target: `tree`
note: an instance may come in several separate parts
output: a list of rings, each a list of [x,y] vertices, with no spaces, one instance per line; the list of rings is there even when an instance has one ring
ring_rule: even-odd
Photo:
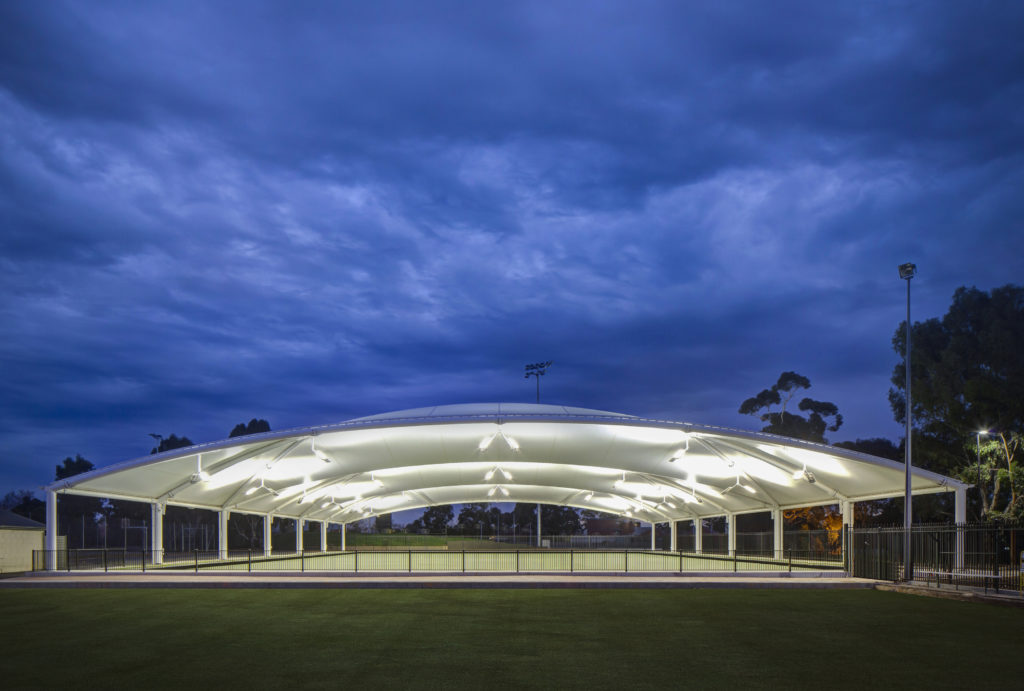
[[[454,511],[451,505],[443,505],[439,506],[433,506],[426,509],[421,519],[423,527],[430,533],[442,533],[446,532],[448,525],[454,516]]]
[[[977,513],[981,518],[1024,517],[1024,479],[1016,461],[1024,439],[1024,366],[1024,287],[1008,285],[986,292],[973,288],[959,287],[945,316],[912,324],[912,382],[915,465],[957,476],[980,487],[967,495],[977,502]],[[901,323],[893,337],[893,347],[902,358],[893,371],[889,399],[896,421],[906,423],[905,386],[906,322]],[[978,469],[978,430],[990,430],[982,439],[980,480]]]
[[[56,472],[55,479],[58,480],[64,479],[75,475],[93,470],[94,466],[91,462],[83,458],[80,454],[76,454],[75,458],[68,457],[63,460],[62,465],[56,466]]]
[[[29,490],[15,490],[6,494],[0,502],[0,508],[9,510],[19,515],[44,524],[46,519],[45,514],[46,506],[45,502],[39,499]]]
[[[247,423],[239,423],[230,431],[229,438],[260,433],[270,432],[271,428],[269,424],[266,420],[253,418]]]
[[[159,445],[151,450],[151,454],[156,454],[175,449],[188,447],[193,445],[192,441],[186,437],[178,437],[173,433],[167,437],[163,437],[160,435],[150,435],[159,439]]]
[[[805,390],[810,388],[811,384],[809,379],[797,373],[789,371],[781,374],[776,384],[753,397],[746,399],[738,409],[741,414],[754,415],[767,424],[761,431],[826,444],[825,431],[836,432],[842,424],[843,419],[834,403],[819,401],[805,397],[798,404],[798,410],[807,413],[806,417],[789,412],[787,408],[790,402],[801,389]],[[777,405],[781,406],[780,410],[772,412],[771,407]]]
[[[476,532],[485,529],[490,533],[490,520],[489,505],[486,503],[470,503],[462,505],[458,515],[457,526],[463,533],[472,532]]]
[[[393,523],[392,514],[388,513],[375,516],[374,527],[376,533],[387,533],[392,531]]]
[[[579,534],[583,532],[583,526],[579,511],[571,507],[558,505],[542,505],[541,512],[541,525],[543,533],[554,535],[566,535]]]

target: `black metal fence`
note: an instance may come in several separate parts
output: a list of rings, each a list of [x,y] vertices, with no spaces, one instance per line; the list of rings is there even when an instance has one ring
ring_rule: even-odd
[[[692,535],[680,534],[676,551],[650,550],[650,535],[612,536],[542,536],[542,547],[536,547],[536,537],[524,544],[507,541],[507,537],[405,535],[349,535],[345,551],[278,550],[266,555],[262,550],[232,550],[224,555],[214,550],[163,551],[156,560],[152,551],[131,548],[40,550],[33,553],[33,570],[132,572],[164,570],[324,571],[515,572],[550,571],[632,572],[637,571],[738,571],[844,570],[857,577],[897,582],[907,580],[903,555],[904,529],[900,526],[823,531],[787,531],[782,550],[776,550],[764,533],[737,533],[737,550],[727,550],[727,537],[704,534],[701,552],[694,551]],[[939,587],[972,587],[1001,590],[1021,588],[1024,541],[1024,525],[1001,523],[914,526],[911,531],[912,579]]]
[[[1024,525],[1009,523],[976,523],[972,524],[940,524],[912,526],[911,531],[911,574],[905,573],[904,544],[905,531],[902,526],[857,529],[847,531],[844,539],[848,570],[853,576],[898,582],[911,579],[940,587],[947,585],[956,588],[963,586],[998,590],[1007,589],[1019,590],[1021,586],[1024,542]]]
[[[259,572],[333,571],[359,573],[428,572],[517,573],[554,572],[634,573],[639,572],[783,572],[843,570],[842,560],[817,553],[787,552],[780,554],[771,551],[755,554],[731,552],[717,554],[643,550],[587,549],[476,549],[462,550],[410,548],[406,550],[307,551],[266,555],[261,551],[233,550],[223,555],[215,551],[166,552],[155,562],[151,552],[122,550],[88,550],[34,551],[33,570],[128,572],[234,571]]]

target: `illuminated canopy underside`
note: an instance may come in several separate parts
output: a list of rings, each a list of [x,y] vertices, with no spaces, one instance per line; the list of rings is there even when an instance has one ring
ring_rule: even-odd
[[[53,484],[47,489],[141,501],[344,523],[384,513],[452,503],[512,501],[588,508],[655,522],[901,496],[904,490],[904,464],[854,452],[761,433],[650,419],[586,409],[534,404],[471,404],[407,410],[323,426],[254,435],[180,449],[111,466]],[[912,485],[915,495],[967,487],[957,480],[915,468]]]

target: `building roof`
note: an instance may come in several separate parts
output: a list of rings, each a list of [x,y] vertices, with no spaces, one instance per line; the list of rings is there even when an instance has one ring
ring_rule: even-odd
[[[390,512],[440,504],[496,501],[557,504],[589,508],[653,522],[855,501],[903,495],[904,464],[843,449],[766,434],[555,405],[492,403],[441,406],[391,412],[333,424],[238,437],[127,461],[54,483],[51,490],[212,509],[344,522]],[[958,480],[915,468],[912,483],[915,494],[967,488]]]
[[[36,529],[45,530],[45,525],[5,509],[0,509],[0,528]]]

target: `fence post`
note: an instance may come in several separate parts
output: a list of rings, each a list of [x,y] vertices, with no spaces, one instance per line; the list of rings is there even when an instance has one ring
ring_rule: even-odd
[[[737,572],[737,566],[738,568],[737,559],[737,554],[736,550],[732,550],[733,558],[733,569],[734,573]]]
[[[792,573],[792,549],[788,550],[788,573]]]
[[[248,572],[252,573],[251,572],[252,568],[252,551],[251,546],[248,551]]]
[[[463,548],[462,553],[462,572],[465,573],[466,565],[466,552]]]
[[[516,550],[516,573],[519,573],[520,569],[519,561],[519,557],[520,553],[519,550]]]
[[[679,554],[679,572],[682,573],[683,569],[683,558],[682,551],[680,551]]]
[[[305,562],[304,557],[304,549],[299,551],[301,571],[302,572],[304,573],[304,566]]]
[[[410,574],[412,571],[412,551],[411,548],[408,552],[408,570]]]
[[[70,572],[71,570],[70,550],[67,550],[66,560],[67,566],[67,571]],[[76,566],[77,564],[77,552],[76,554]]]
[[[194,559],[195,573],[198,573],[198,550],[194,550]]]
[[[145,573],[146,557],[146,553],[144,550],[141,554],[141,558],[142,572]]]
[[[105,574],[108,570],[107,557],[107,551],[105,548],[103,551],[103,560],[104,570]]]
[[[354,555],[354,573],[358,573],[358,557],[359,551],[355,550],[353,551]]]
[[[628,573],[628,560],[629,552],[627,549],[624,553],[625,558],[624,561],[624,567],[625,573]]]

